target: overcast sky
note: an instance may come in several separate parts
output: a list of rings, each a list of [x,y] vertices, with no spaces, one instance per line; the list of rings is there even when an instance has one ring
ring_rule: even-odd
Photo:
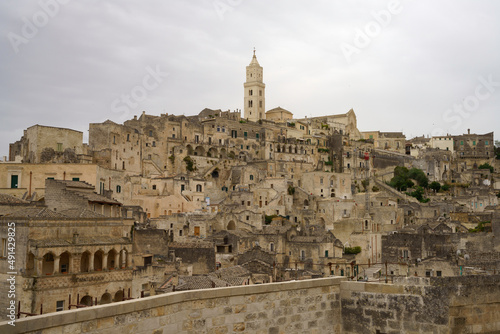
[[[474,133],[500,132],[500,1],[426,0],[379,1],[203,0],[194,1],[62,0],[22,1],[4,0],[0,2],[0,156],[8,155],[8,144],[20,139],[24,129],[36,124],[70,128],[84,132],[84,142],[88,137],[88,124],[110,120],[121,123],[145,111],[153,116],[161,113],[195,115],[206,107],[214,109],[243,109],[243,87],[246,66],[250,63],[254,46],[259,63],[264,67],[264,81],[266,85],[266,111],[280,105],[298,117],[346,113],[351,107],[356,112],[359,130],[403,131],[408,138],[424,134],[465,133],[469,127]]]

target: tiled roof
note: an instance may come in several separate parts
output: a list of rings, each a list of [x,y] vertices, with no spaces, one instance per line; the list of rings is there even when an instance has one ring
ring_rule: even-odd
[[[30,202],[23,200],[11,195],[5,194],[0,193],[0,204],[26,204]]]
[[[124,244],[131,243],[130,239],[124,238],[102,237],[79,237],[76,244],[81,245],[103,245]],[[33,246],[42,247],[47,247],[66,246],[75,245],[72,239],[46,239],[44,240],[30,240],[30,244]]]
[[[69,189],[67,190],[72,191],[85,198],[92,202],[106,203],[113,204],[121,204],[120,202],[95,193],[80,192],[73,190]]]
[[[68,217],[85,218],[103,218],[107,217],[99,213],[86,209],[80,209],[74,208],[76,209],[69,209],[60,211],[60,213]]]
[[[95,189],[94,186],[91,185],[85,182],[80,181],[64,180],[65,181],[60,180],[56,180],[57,182],[64,183],[66,186],[67,187],[85,189],[89,189],[93,190]]]
[[[213,288],[214,283],[216,287],[225,287],[230,284],[226,282],[213,277],[205,276],[179,276],[179,284],[176,288],[176,290],[187,290],[206,289]]]
[[[243,267],[238,265],[239,266],[234,266],[221,269],[211,273],[209,275],[213,277],[217,277],[221,279],[231,278],[238,277],[245,277],[250,275],[250,273],[247,269]]]
[[[173,243],[169,243],[168,247],[171,248],[212,248],[215,246],[211,243],[205,242],[189,242],[185,243],[179,242],[171,242]]]
[[[67,217],[62,214],[58,213],[48,209],[49,208],[31,207],[25,207],[25,208],[15,211],[5,215],[5,216],[9,217],[32,218],[65,218]]]

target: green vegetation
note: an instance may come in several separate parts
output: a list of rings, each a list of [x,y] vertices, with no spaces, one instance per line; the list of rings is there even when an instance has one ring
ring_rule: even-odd
[[[407,195],[414,197],[420,202],[425,203],[429,202],[431,200],[428,198],[424,198],[424,190],[422,187],[418,186],[413,192],[406,192]]]
[[[268,225],[272,222],[272,219],[278,217],[278,215],[265,215],[265,224]]]
[[[169,159],[174,166],[175,162],[175,156],[172,154],[173,155],[169,156]]]
[[[400,191],[404,191],[409,188],[411,188],[416,184],[411,180],[415,180],[420,187],[424,188],[428,188],[428,184],[429,180],[425,174],[421,169],[413,168],[409,170],[405,167],[396,166],[394,170],[394,176],[389,183],[389,185],[396,189]]]
[[[364,192],[366,192],[369,185],[369,181],[365,179],[366,180],[362,180],[361,183],[364,189]]]
[[[492,223],[489,221],[482,221],[473,229],[469,229],[470,234],[471,233],[484,232],[491,232],[491,226],[486,227],[486,226],[484,225]]]
[[[377,186],[373,186],[372,188],[372,192],[377,192],[381,190],[377,187]]]
[[[185,163],[186,161],[186,170],[189,171],[194,171],[195,169],[193,160],[188,156],[186,156],[183,160]]]
[[[288,125],[286,126],[291,127],[295,127],[295,123],[293,122],[291,122],[286,124]]]
[[[448,191],[450,189],[450,185],[446,184],[445,184],[441,186],[441,190],[446,191]]]
[[[494,171],[494,167],[492,166],[488,163],[485,163],[481,165],[477,168],[480,169],[489,169],[492,174]]]
[[[295,187],[294,187],[291,185],[289,185],[288,188],[288,193],[289,195],[293,195],[295,192]]]
[[[347,254],[357,254],[361,252],[361,248],[360,246],[356,246],[354,247],[345,247],[344,249],[344,253]]]
[[[240,120],[239,123],[245,123],[248,121],[244,120]]]
[[[433,181],[429,186],[429,188],[435,191],[435,192],[439,192],[439,191],[441,188],[441,184],[439,182],[435,181]]]
[[[318,152],[321,153],[328,153],[329,151],[329,149],[322,148],[318,148]]]

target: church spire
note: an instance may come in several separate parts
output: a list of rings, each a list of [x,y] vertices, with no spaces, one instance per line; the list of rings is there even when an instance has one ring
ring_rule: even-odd
[[[258,62],[255,53],[255,49],[254,47],[252,60],[246,68],[246,81],[244,84],[244,118],[245,118],[251,121],[257,121],[266,118],[265,111],[265,85],[263,82],[263,69]]]
[[[254,47],[252,60],[251,61],[250,66],[255,65],[260,66],[260,65],[257,60],[255,52],[256,52],[255,47]]]

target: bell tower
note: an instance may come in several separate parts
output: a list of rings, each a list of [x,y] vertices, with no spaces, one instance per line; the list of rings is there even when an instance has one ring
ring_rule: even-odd
[[[255,50],[250,64],[246,68],[246,81],[244,84],[244,118],[255,122],[261,119],[266,119],[265,110],[265,85],[263,82],[263,69],[258,62],[255,54]]]

